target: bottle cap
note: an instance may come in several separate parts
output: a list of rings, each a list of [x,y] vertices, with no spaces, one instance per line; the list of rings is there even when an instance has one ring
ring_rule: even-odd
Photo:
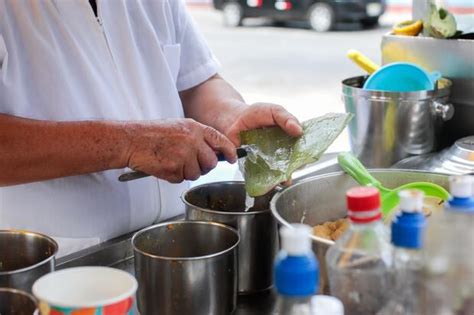
[[[282,243],[282,249],[277,256],[274,269],[275,285],[278,293],[282,295],[304,297],[313,295],[317,292],[319,284],[319,266],[315,255],[311,249],[311,238],[310,240],[311,227],[300,224],[296,224],[291,227],[283,227],[280,232]]]
[[[406,212],[422,212],[423,210],[424,194],[421,190],[409,189],[411,190],[403,190],[398,193],[400,200],[399,207],[401,211]]]
[[[358,223],[367,223],[379,220],[381,217],[380,205],[381,205],[380,197],[380,193],[377,188],[371,187],[355,187],[347,190],[346,196],[349,218],[350,216],[351,221]]]
[[[474,213],[474,202],[473,189],[474,184],[473,177],[464,175],[465,176],[451,176],[449,179],[450,188],[450,192],[452,197],[448,202],[447,210],[459,211],[464,212]]]
[[[425,215],[421,212],[408,212],[402,211],[396,216],[392,222],[392,227],[391,240],[394,246],[413,249],[421,249],[423,246],[423,238],[426,225],[426,220]]]
[[[288,255],[293,256],[303,256],[308,253],[312,251],[312,241],[310,237],[312,230],[310,226],[303,224],[292,224],[292,227],[283,226],[280,231],[281,238],[282,248]]]
[[[469,176],[450,176],[449,178],[450,194],[455,198],[467,198],[472,197],[473,189],[472,184],[473,186],[472,178]]]

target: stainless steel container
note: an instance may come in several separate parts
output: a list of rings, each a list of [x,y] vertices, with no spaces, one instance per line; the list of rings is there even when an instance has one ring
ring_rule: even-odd
[[[57,243],[51,238],[45,235],[34,232],[18,230],[0,230],[0,287],[8,287],[30,292],[33,284],[36,280],[45,274],[54,271],[55,263],[55,258],[58,248]]]
[[[278,250],[278,238],[277,223],[271,214],[269,204],[273,193],[253,199],[247,196],[245,189],[244,182],[234,181],[203,184],[190,189],[182,195],[182,199],[186,206],[186,219],[191,220],[210,221],[223,223],[238,230],[241,240],[238,248],[239,266],[239,294],[247,294],[268,289],[273,285],[272,267],[275,256]]]
[[[345,193],[349,188],[359,185],[348,175],[340,172],[312,177],[296,183],[280,192],[276,193],[271,202],[271,211],[280,224],[285,225],[292,223],[303,223],[313,226],[329,221],[345,217],[347,214],[346,210]],[[389,188],[394,188],[407,183],[417,181],[424,181],[436,183],[446,188],[448,187],[448,176],[435,173],[401,170],[373,170],[369,172],[376,177],[383,185]],[[328,293],[327,271],[325,261],[325,256],[327,249],[335,242],[315,236],[311,236],[313,240],[313,249],[317,256],[320,263],[321,281],[321,292]]]
[[[400,160],[409,156],[429,153],[435,151],[439,148],[438,140],[444,123],[453,116],[453,106],[447,103],[449,97],[451,84],[449,80],[440,80],[442,87],[433,91],[401,92],[387,92],[366,90],[362,89],[366,77],[360,76],[347,79],[342,82],[343,90],[343,98],[346,110],[355,116],[349,124],[349,130],[351,149],[368,168],[389,167]]]
[[[31,295],[23,291],[18,290],[9,288],[0,288],[0,315],[33,315],[37,310],[37,305],[35,298]]]
[[[238,271],[237,266],[237,247],[239,243],[239,235],[235,230],[222,224],[209,222],[198,222],[180,221],[159,224],[145,229],[136,233],[132,239],[135,256],[135,272],[139,285],[137,297],[139,311],[143,315],[166,315],[187,314],[204,315],[217,314],[231,314],[236,307]]]

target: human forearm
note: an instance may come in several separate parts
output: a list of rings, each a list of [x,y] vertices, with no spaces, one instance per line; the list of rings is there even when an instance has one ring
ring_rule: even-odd
[[[189,119],[181,119],[121,122],[115,121],[91,121],[61,122],[33,120],[0,114],[0,186],[12,185],[120,168],[129,167],[171,182],[180,182],[186,179],[193,180],[213,169],[217,163],[216,152],[222,152],[229,162],[234,162],[236,158],[234,147],[230,141],[216,130]]]
[[[193,88],[180,93],[186,117],[192,118],[206,125],[211,126],[224,133],[232,124],[237,116],[246,106],[245,102],[241,95],[226,81],[220,75],[215,75],[204,83]]]
[[[19,184],[67,176],[83,174],[117,168],[125,167],[127,163],[128,148],[130,147],[129,139],[122,123],[118,122],[91,121],[69,122],[39,121],[0,114],[0,186]]]

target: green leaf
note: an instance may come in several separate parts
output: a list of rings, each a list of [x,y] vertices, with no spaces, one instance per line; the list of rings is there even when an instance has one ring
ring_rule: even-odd
[[[331,113],[323,116],[311,119],[302,123],[303,131],[303,136],[296,138],[288,136],[281,128],[275,127],[251,130],[242,132],[240,135],[242,145],[247,145],[250,147],[248,157],[243,160],[243,171],[247,193],[253,197],[263,195],[282,182],[290,179],[294,171],[308,164],[316,162],[333,142],[346,126],[352,117],[352,114],[341,114]]]

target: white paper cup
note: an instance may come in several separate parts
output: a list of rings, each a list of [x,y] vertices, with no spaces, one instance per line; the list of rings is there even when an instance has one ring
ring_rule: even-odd
[[[67,315],[71,314],[84,315],[120,315],[131,314],[131,310],[134,300],[134,296],[138,286],[135,278],[126,272],[116,269],[108,267],[76,267],[62,270],[48,274],[42,277],[35,282],[32,289],[33,293],[39,301],[39,307],[41,315]]]

